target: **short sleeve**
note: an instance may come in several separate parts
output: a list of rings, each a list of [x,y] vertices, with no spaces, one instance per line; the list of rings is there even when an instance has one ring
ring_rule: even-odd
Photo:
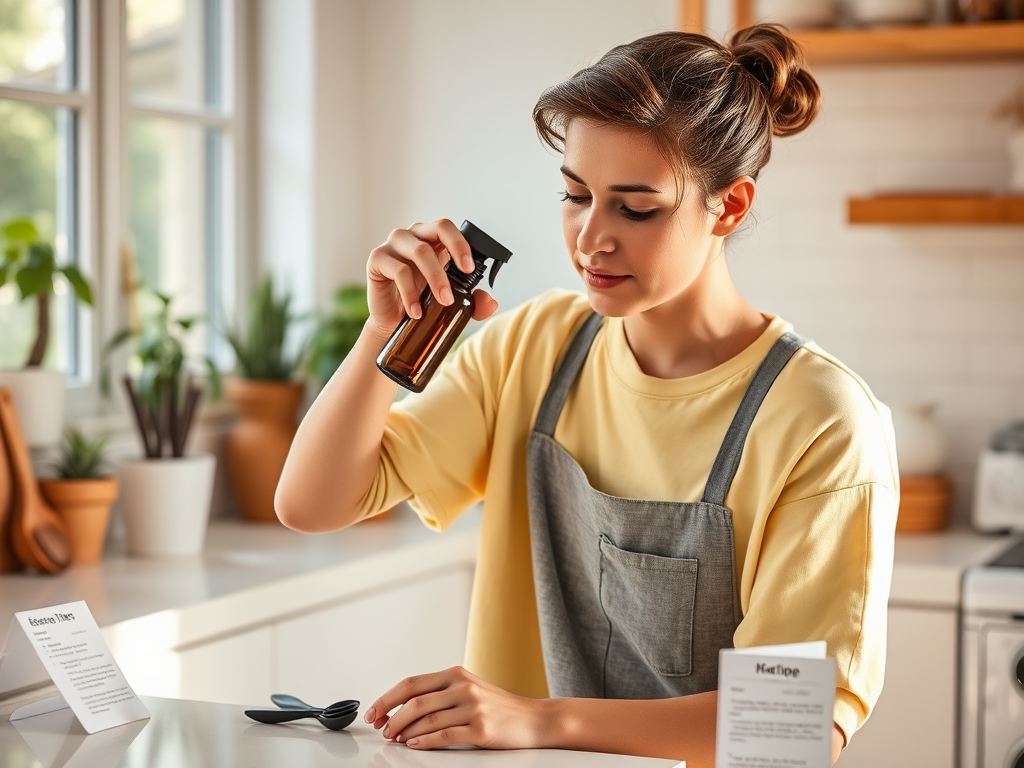
[[[489,321],[455,350],[441,366],[422,393],[409,395],[393,406],[387,419],[375,478],[359,507],[358,518],[370,516],[407,499],[427,526],[439,531],[446,529],[465,510],[483,498],[490,458],[496,399],[503,375],[501,368],[503,340],[509,320],[508,315],[500,315]]]

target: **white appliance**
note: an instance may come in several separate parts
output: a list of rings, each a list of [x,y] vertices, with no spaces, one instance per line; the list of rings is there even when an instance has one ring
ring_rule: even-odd
[[[960,768],[1024,768],[1024,539],[1020,539],[989,563],[967,569],[963,584]]]
[[[987,532],[1017,530],[1024,530],[1024,420],[1009,425],[996,433],[979,459],[979,463],[973,510],[973,523],[978,530]]]

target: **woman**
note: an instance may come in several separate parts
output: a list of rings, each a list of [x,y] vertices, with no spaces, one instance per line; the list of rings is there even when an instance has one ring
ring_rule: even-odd
[[[299,429],[278,489],[277,510],[284,524],[302,531],[337,530],[408,498],[427,525],[443,531],[464,509],[484,499],[482,538],[467,648],[467,666],[406,679],[371,705],[365,716],[389,738],[423,750],[460,742],[490,748],[557,747],[687,759],[689,765],[713,765],[718,649],[824,639],[838,666],[832,761],[868,715],[882,685],[887,601],[898,485],[889,413],[857,376],[779,319],[756,311],[739,295],[730,278],[722,245],[750,214],[758,174],[770,156],[771,139],[805,129],[818,111],[820,95],[794,44],[777,28],[760,25],[739,32],[727,48],[701,35],[665,32],[614,49],[593,66],[543,93],[533,114],[541,138],[564,154],[563,224],[567,248],[587,296],[555,290],[490,321],[452,356],[422,395],[391,407],[397,387],[375,369],[375,358],[404,314],[420,317],[419,294],[426,284],[441,303],[452,302],[443,267],[451,257],[463,271],[472,269],[469,247],[450,220],[396,229],[368,260],[370,318],[355,348],[321,394]],[[477,291],[475,317],[483,320],[497,309],[492,297]]]

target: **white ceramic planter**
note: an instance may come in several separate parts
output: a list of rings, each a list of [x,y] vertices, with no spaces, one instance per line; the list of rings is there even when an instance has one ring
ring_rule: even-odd
[[[120,504],[124,517],[129,552],[133,555],[147,557],[192,557],[202,551],[208,523],[216,464],[215,456],[208,454],[197,454],[177,459],[136,460],[122,463],[119,469],[121,487]]]
[[[0,369],[0,385],[11,390],[16,404],[19,419],[27,444],[33,448],[51,447],[60,443],[64,426],[65,375],[61,372],[38,368]]]
[[[944,431],[933,415],[934,403],[895,403],[890,405],[895,436],[898,463],[900,475],[904,477],[937,475],[943,471],[946,459],[947,444]]]

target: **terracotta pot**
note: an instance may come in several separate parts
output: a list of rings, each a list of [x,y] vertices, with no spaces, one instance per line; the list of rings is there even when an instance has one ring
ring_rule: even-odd
[[[274,507],[274,497],[278,481],[297,428],[297,410],[303,399],[304,385],[300,383],[235,380],[226,384],[227,395],[238,409],[238,420],[227,440],[226,453],[229,478],[243,519],[254,522],[278,522]]]
[[[112,505],[118,494],[118,482],[113,476],[93,479],[39,479],[39,485],[43,496],[55,510],[64,523],[71,550],[71,565],[84,565],[96,563],[101,557]]]

